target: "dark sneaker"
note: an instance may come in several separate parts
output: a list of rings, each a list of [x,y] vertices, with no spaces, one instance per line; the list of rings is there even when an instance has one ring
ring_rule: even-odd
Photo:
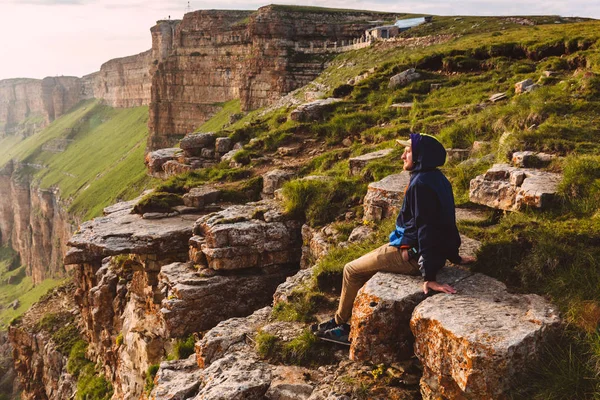
[[[335,322],[335,318],[330,319],[330,320],[316,324],[311,325],[311,332],[317,335],[321,334],[328,330],[336,327],[337,323]]]
[[[340,344],[346,345],[350,345],[349,338],[350,329],[350,325],[344,323],[338,325],[333,328],[327,330],[321,334],[317,333],[316,336],[323,340]]]

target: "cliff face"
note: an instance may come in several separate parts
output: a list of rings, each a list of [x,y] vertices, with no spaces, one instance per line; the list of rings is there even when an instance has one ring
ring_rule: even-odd
[[[284,7],[266,6],[256,12],[238,11],[198,11],[186,14],[181,22],[160,21],[152,30],[154,63],[158,64],[153,75],[149,124],[150,135],[148,145],[150,150],[172,146],[176,140],[193,131],[213,114],[217,108],[218,103],[240,98],[242,110],[255,109],[269,104],[281,96],[312,81],[324,69],[328,51],[321,51],[327,43],[348,42],[362,36],[367,25],[366,20],[386,17],[363,12],[349,13],[316,13],[300,11],[290,11]]]
[[[34,186],[26,179],[21,177],[21,170],[24,166],[11,162],[0,171],[0,192],[7,195],[0,196],[0,240],[2,245],[9,245],[20,254],[22,264],[27,266],[27,274],[32,277],[34,283],[38,285],[44,278],[62,276],[64,272],[62,260],[66,249],[66,242],[74,230],[67,214],[61,207],[59,203],[58,193],[51,190],[41,190]]]
[[[11,134],[26,137],[45,126],[81,100],[81,82],[79,78],[73,77],[49,77],[42,80],[28,79],[13,79],[0,81],[0,137]]]

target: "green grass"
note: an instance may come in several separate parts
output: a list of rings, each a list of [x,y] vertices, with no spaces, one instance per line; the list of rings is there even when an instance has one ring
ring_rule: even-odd
[[[57,187],[60,191],[61,198],[66,200],[70,206],[69,211],[81,218],[90,218],[101,214],[102,208],[119,200],[136,196],[150,181],[146,174],[143,158],[146,144],[148,108],[115,109],[101,104],[95,100],[89,100],[81,103],[68,113],[59,118],[42,131],[18,143],[13,136],[0,140],[0,165],[5,164],[10,158],[32,164],[44,165],[44,168],[30,170],[33,180],[43,188]],[[65,139],[72,140],[64,152],[56,154],[41,150],[43,145],[55,139]]]
[[[50,290],[59,285],[62,281],[51,279],[45,280],[38,285],[34,287],[31,277],[26,276],[24,266],[19,267],[11,271],[7,271],[16,256],[15,252],[10,249],[5,247],[0,249],[0,307],[0,329],[6,329],[10,321],[21,316],[37,301]],[[16,310],[7,306],[17,299],[20,304]],[[6,282],[10,279],[11,283]]]
[[[318,339],[313,333],[308,330],[304,330],[300,335],[285,343],[275,336],[265,332],[260,331],[256,337],[256,349],[258,354],[262,357],[268,359],[272,362],[279,362],[290,365],[310,366],[314,366],[326,364],[332,360],[333,347],[326,344]]]
[[[230,123],[230,118],[235,114],[240,114],[241,110],[241,104],[240,99],[234,99],[227,102],[219,104],[222,108],[214,115],[197,129],[197,132],[216,132],[221,131],[224,127]]]

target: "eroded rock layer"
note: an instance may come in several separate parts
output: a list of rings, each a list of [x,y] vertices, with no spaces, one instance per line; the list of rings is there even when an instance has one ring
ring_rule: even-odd
[[[327,43],[340,42],[350,42],[362,36],[369,20],[385,18],[385,15],[359,11],[344,13],[315,12],[278,6],[265,6],[255,12],[243,11],[202,10],[186,14],[180,24],[162,20],[152,29],[154,62],[158,64],[153,75],[149,124],[150,134],[148,145],[150,150],[169,147],[186,134],[192,132],[213,114],[219,107],[218,103],[240,98],[242,110],[248,110],[267,105],[287,93],[310,82],[323,70],[327,51],[321,51]]]

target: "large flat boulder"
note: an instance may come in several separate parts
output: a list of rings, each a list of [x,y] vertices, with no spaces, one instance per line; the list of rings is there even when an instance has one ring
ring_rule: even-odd
[[[349,166],[351,175],[359,175],[362,169],[370,162],[382,159],[386,157],[393,152],[393,149],[385,149],[373,152],[359,156],[350,158],[349,161]]]
[[[264,399],[267,391],[271,383],[273,366],[259,360],[246,352],[234,352],[216,361],[204,371],[203,386],[194,400],[239,400]]]
[[[157,254],[179,252],[187,252],[188,241],[192,234],[194,224],[199,215],[195,214],[178,215],[169,218],[155,219],[143,219],[140,215],[132,214],[130,208],[125,207],[104,217],[99,217],[82,224],[79,229],[69,241],[68,245],[74,248],[65,256],[65,264],[77,264],[99,260],[105,257],[121,254]]]
[[[199,390],[201,382],[202,372],[198,367],[193,356],[188,359],[162,362],[155,378],[154,388],[149,396],[151,400],[185,400],[190,398],[197,394]]]
[[[216,270],[232,270],[284,266],[298,266],[300,260],[302,243],[301,238],[301,223],[286,216],[278,202],[271,201],[260,202],[230,207],[222,211],[206,215],[198,220],[195,227],[195,234],[205,237],[200,249],[206,256],[209,268]]]
[[[351,323],[350,346],[350,359],[357,361],[370,361],[374,363],[390,363],[398,360],[411,358],[413,352],[413,343],[414,339],[409,327],[409,322],[416,306],[424,300],[426,296],[423,291],[423,280],[421,276],[412,276],[390,273],[379,272],[372,277],[359,292],[354,303]],[[445,267],[438,275],[438,282],[453,285],[471,275],[466,269],[455,267]]]
[[[484,174],[476,177],[470,183],[470,200],[475,203],[485,205],[489,207],[510,211],[517,211],[529,207],[543,209],[550,207],[555,199],[562,176],[559,174],[533,169],[513,167],[507,164],[496,164]]]
[[[291,179],[295,176],[294,172],[289,170],[276,169],[269,171],[263,175],[263,185],[262,194],[263,198],[272,198],[276,190],[282,187],[284,183]]]
[[[216,137],[214,133],[199,133],[195,134],[189,134],[184,137],[180,142],[180,147],[188,157],[199,156],[203,148],[214,148],[216,140]]]
[[[307,103],[301,105],[291,112],[290,119],[295,121],[304,122],[314,121],[322,118],[324,113],[331,108],[332,105],[342,100],[341,99],[333,98],[329,98],[327,99],[317,100]]]
[[[380,181],[369,184],[367,193],[364,199],[364,212],[365,220],[370,221],[378,221],[397,214],[401,208],[404,197],[404,193],[410,181],[410,174],[405,171],[398,174],[389,175]]]
[[[196,343],[195,347],[197,363],[200,368],[206,368],[214,361],[224,356],[229,350],[233,346],[244,341],[247,335],[251,335],[262,326],[266,324],[272,311],[272,307],[265,307],[258,310],[248,317],[242,318],[232,318],[221,322],[209,331]]]
[[[424,399],[448,398],[453,399],[506,399],[510,387],[523,378],[527,369],[535,366],[545,342],[560,324],[557,308],[540,296],[511,294],[507,292],[505,284],[481,274],[476,274],[455,284],[458,293],[453,295],[441,294],[426,299],[415,309],[410,324],[415,340],[415,353],[423,365],[423,376],[421,380],[421,392]]]
[[[220,322],[229,318],[246,316],[263,307],[271,304],[273,294],[278,285],[284,281],[286,277],[292,274],[293,270],[280,269],[274,272],[258,271],[254,274],[217,275],[207,276],[198,271],[191,263],[174,263],[162,267],[158,279],[158,286],[163,296],[160,312],[166,329],[170,337],[184,337],[194,332],[198,332],[212,328]]]

